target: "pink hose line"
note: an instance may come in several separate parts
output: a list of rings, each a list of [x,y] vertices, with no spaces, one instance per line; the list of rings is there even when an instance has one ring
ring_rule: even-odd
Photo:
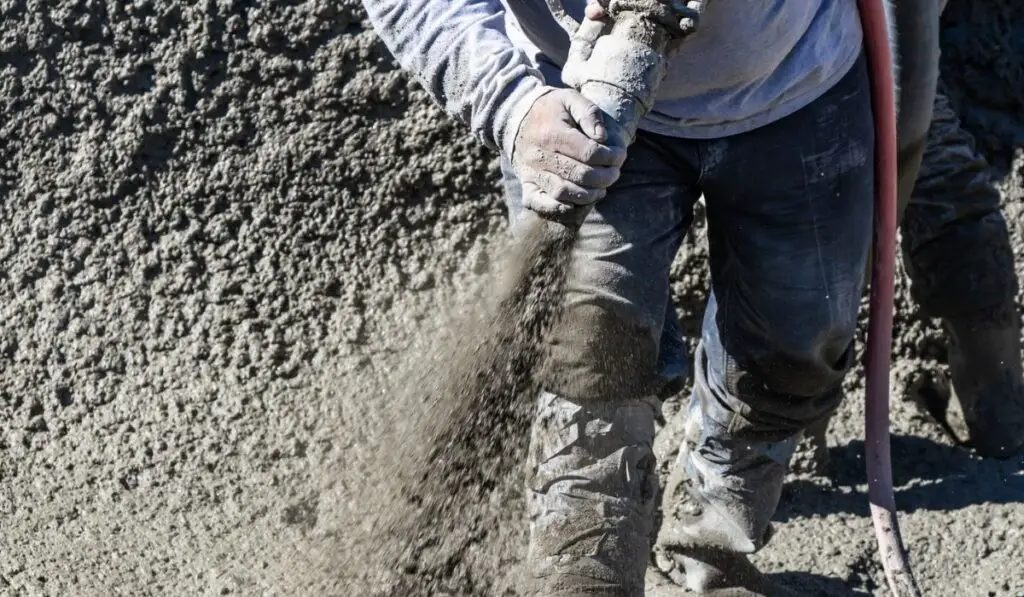
[[[889,434],[889,378],[892,337],[897,190],[897,147],[895,91],[892,54],[888,39],[884,0],[857,0],[863,28],[869,66],[876,139],[875,166],[876,193],[873,265],[870,289],[870,311],[866,361],[866,454],[870,507],[883,566],[890,589],[896,597],[922,595],[910,568],[908,556],[900,534],[894,497]]]

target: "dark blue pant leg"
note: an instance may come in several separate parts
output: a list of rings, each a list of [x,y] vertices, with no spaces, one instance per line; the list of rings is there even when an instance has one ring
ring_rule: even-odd
[[[776,508],[788,462],[802,430],[832,413],[841,399],[841,381],[853,363],[853,344],[873,226],[873,127],[866,67],[863,58],[839,84],[805,109],[778,122],[743,135],[708,142],[703,150],[705,168],[701,179],[708,210],[712,290],[695,367],[694,399],[700,415],[700,435],[686,457],[690,488],[703,506],[701,515],[690,521],[694,529],[716,529],[707,539],[724,552],[743,554],[759,550],[768,538],[769,521]]]
[[[929,130],[927,147],[919,176],[901,225],[904,262],[911,280],[911,295],[929,317],[941,317],[970,315],[1013,303],[1017,290],[1014,260],[1007,224],[1001,211],[1000,198],[987,163],[975,150],[973,138],[963,129],[946,96],[940,92],[935,99],[934,117]]]

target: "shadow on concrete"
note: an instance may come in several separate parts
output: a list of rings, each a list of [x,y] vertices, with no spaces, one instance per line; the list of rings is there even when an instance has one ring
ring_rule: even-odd
[[[839,579],[806,572],[786,572],[767,575],[771,580],[791,590],[798,591],[800,595],[808,597],[870,597],[871,593],[853,589],[847,586],[847,583]]]
[[[953,511],[980,504],[1001,504],[1024,503],[1024,456],[1004,461],[981,460],[962,449],[945,445],[921,437],[893,435],[891,441],[894,483],[897,506],[901,512],[912,512],[920,510]],[[830,448],[830,478],[797,478],[787,484],[776,517],[779,521],[848,512],[859,516],[869,516],[863,442],[859,440],[843,446]]]
[[[785,572],[766,575],[771,582],[794,592],[803,597],[870,597],[871,593],[852,589],[842,580],[806,572]],[[674,584],[651,567],[647,572],[645,597],[681,597],[694,594]]]

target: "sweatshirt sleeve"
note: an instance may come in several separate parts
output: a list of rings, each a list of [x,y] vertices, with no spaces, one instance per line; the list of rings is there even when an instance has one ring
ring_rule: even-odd
[[[402,67],[412,73],[444,110],[468,126],[485,145],[511,156],[512,145],[524,116],[536,99],[548,90],[539,71],[532,66],[525,53],[515,47],[505,33],[503,6],[500,0],[362,0],[374,28]]]

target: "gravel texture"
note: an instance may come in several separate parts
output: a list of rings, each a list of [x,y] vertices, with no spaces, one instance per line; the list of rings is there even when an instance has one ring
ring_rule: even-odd
[[[443,115],[393,62],[354,0],[158,2],[12,0],[0,2],[0,394],[0,595],[352,595],[360,577],[381,562],[367,546],[383,453],[411,446],[400,421],[420,405],[400,387],[406,371],[423,372],[446,336],[445,313],[472,311],[482,276],[507,249],[496,158]],[[906,396],[923,381],[945,376],[942,340],[934,323],[918,318],[900,279],[894,365],[893,456],[904,532],[921,585],[928,595],[1024,595],[1024,461],[984,462],[951,445]],[[871,595],[884,589],[868,516],[862,457],[862,372],[849,378],[849,397],[828,434],[834,472],[831,479],[796,472],[784,495],[776,540],[756,559],[765,569],[836,595]],[[953,0],[944,25],[943,73],[967,125],[999,171],[1020,269],[1024,268],[1024,9],[1018,0]],[[513,577],[523,539],[517,475],[508,475],[489,507],[498,521],[448,565],[456,594],[516,595]],[[698,225],[673,268],[675,294],[688,329],[696,329],[705,290],[703,231]],[[667,426],[658,450],[670,457],[678,398],[666,404]]]

